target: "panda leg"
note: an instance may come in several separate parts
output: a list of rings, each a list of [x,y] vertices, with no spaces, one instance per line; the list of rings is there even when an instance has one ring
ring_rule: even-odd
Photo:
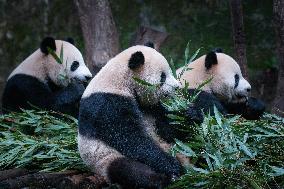
[[[141,188],[161,189],[168,185],[169,183],[169,178],[164,175],[154,172],[151,168],[144,164],[137,161],[132,160],[125,157],[124,157],[117,159],[111,163],[108,169],[108,176],[111,182],[120,184],[124,189]]]

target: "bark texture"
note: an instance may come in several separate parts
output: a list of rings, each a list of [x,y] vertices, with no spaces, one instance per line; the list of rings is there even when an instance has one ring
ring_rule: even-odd
[[[33,173],[28,173],[28,171],[24,169],[9,169],[11,170],[0,171],[1,178],[0,183],[0,188],[3,189],[29,188],[48,188],[67,189],[65,188],[72,189],[78,189],[76,188],[85,189],[99,189],[105,187],[107,185],[103,178],[97,175],[93,176],[93,173],[82,173],[75,171],[69,171],[54,173],[45,173],[41,172]],[[6,174],[6,176],[3,175]]]
[[[159,50],[163,42],[167,39],[169,35],[165,32],[159,31],[149,27],[144,26],[140,26],[135,33],[130,43],[131,47],[133,45],[143,45],[148,42],[152,42],[153,43],[156,50]]]
[[[241,69],[243,75],[247,80],[249,79],[247,63],[246,50],[246,44],[243,19],[242,0],[230,0],[231,19],[232,23],[232,27],[234,44],[235,53],[235,57]]]
[[[85,47],[85,59],[90,69],[95,73],[96,73],[106,64],[108,60],[115,56],[119,51],[119,38],[118,34],[112,14],[109,2],[108,0],[74,0],[76,6],[78,10],[80,22],[83,34],[84,41]]]
[[[277,48],[277,56],[279,60],[279,65],[278,78],[276,94],[274,101],[273,100],[272,112],[284,117],[284,1],[282,0],[274,0],[273,3],[273,9],[274,25],[276,34]]]

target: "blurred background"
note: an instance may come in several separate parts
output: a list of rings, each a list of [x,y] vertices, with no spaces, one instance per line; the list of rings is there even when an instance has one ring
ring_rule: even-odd
[[[242,64],[246,75],[253,87],[252,95],[261,99],[268,104],[269,108],[275,107],[276,99],[282,98],[278,93],[277,84],[283,87],[283,83],[278,83],[278,74],[281,57],[277,50],[278,41],[273,10],[273,0],[248,0],[244,1],[224,0],[165,0],[161,1],[145,0],[105,0],[99,1],[81,0],[36,0],[0,0],[0,95],[7,77],[14,68],[39,47],[40,41],[46,36],[52,36],[58,39],[64,39],[71,36],[75,41],[75,45],[81,50],[89,67],[95,72],[111,57],[132,44],[140,43],[144,40],[153,39],[157,47],[168,60],[172,58],[177,68],[184,63],[184,51],[188,42],[191,55],[198,49],[202,48],[197,58],[216,47],[221,47],[225,53],[230,55]],[[101,57],[104,52],[108,52],[107,56]]]

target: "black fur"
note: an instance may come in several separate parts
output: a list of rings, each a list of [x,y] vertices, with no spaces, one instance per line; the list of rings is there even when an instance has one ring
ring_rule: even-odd
[[[149,41],[143,45],[149,47],[150,47],[154,49],[155,49],[154,43],[150,41]]]
[[[212,66],[213,65],[217,64],[218,63],[217,58],[217,56],[215,52],[212,51],[208,53],[205,58],[205,65],[206,69],[210,69]]]
[[[41,82],[41,81],[34,77],[22,74],[17,74],[10,78],[7,83],[5,87],[2,99],[2,108],[4,113],[8,113],[10,111],[20,111],[20,108],[27,109],[31,109],[31,104],[40,108],[57,111],[71,115],[78,116],[78,109],[79,101],[85,89],[83,85],[78,83],[73,83],[65,88],[61,88],[49,80],[47,84]]]
[[[203,113],[207,114],[208,113],[212,115],[214,114],[214,105],[218,109],[220,113],[225,114],[227,114],[227,110],[225,109],[221,103],[217,98],[217,97],[210,93],[203,91],[201,91],[198,96],[197,98],[194,102],[194,106],[200,108],[203,112]],[[196,94],[196,90],[194,89],[188,89],[188,93],[191,95]],[[200,120],[201,120],[201,118],[197,118]],[[188,113],[190,113],[189,111]]]
[[[40,45],[40,48],[41,52],[47,55],[49,54],[48,49],[48,47],[53,50],[56,51],[56,46],[55,39],[51,37],[48,37],[44,38]]]
[[[73,46],[75,43],[75,42],[73,38],[69,37],[68,38],[67,36],[66,41],[72,44]]]
[[[240,78],[238,74],[235,74],[234,79],[235,77],[235,83],[234,88],[237,88],[238,87]]]
[[[143,53],[139,51],[138,51],[134,53],[133,53],[130,58],[129,60],[128,67],[131,69],[136,69],[140,67],[140,66],[144,64],[145,60]]]
[[[251,120],[256,120],[260,118],[263,114],[266,108],[265,103],[260,100],[253,97],[251,97],[246,101],[248,102],[238,103],[223,103],[224,107],[227,109],[230,114],[239,114],[246,119]]]
[[[232,114],[234,115],[238,114],[247,119],[254,120],[259,119],[262,114],[264,113],[265,109],[265,104],[261,101],[258,99],[251,97],[250,96],[247,102],[237,103],[222,102],[217,99],[213,94],[203,91],[201,91],[201,92],[194,103],[194,106],[200,109],[206,114],[214,115],[214,105],[218,110],[218,111],[224,115]],[[189,111],[187,112],[187,116],[188,118],[197,117],[195,122],[197,122],[198,123],[201,118],[200,116],[196,116],[195,114],[191,113],[190,108],[192,107],[189,107]],[[191,93],[191,95],[195,93],[195,89],[188,89],[190,95]]]
[[[78,61],[73,61],[73,63],[71,65],[70,69],[73,73],[80,65]]]
[[[150,167],[153,171],[170,177],[173,176],[179,176],[181,172],[181,164],[175,159],[161,149],[145,131],[145,126],[142,118],[142,114],[136,101],[132,98],[114,94],[104,93],[95,93],[90,96],[81,100],[79,118],[79,133],[86,137],[99,139],[108,145],[114,148],[129,159],[142,163]],[[128,185],[141,183],[140,182],[139,178]],[[120,182],[127,181],[127,178],[120,178]],[[145,185],[150,185],[152,181],[149,179]]]
[[[217,47],[213,49],[213,52],[219,53],[223,53],[223,49],[218,47]]]
[[[168,112],[165,107],[164,107],[160,104],[156,106],[147,107],[149,108],[145,109],[144,107],[143,112],[151,114],[155,119],[155,125],[157,130],[157,134],[164,140],[169,143],[174,143],[175,141],[175,139],[184,140],[185,140],[188,135],[189,134],[181,130],[181,128],[171,125],[170,122],[169,117],[168,119],[167,114],[172,113],[177,113],[175,112]],[[191,114],[191,117],[188,117],[191,124],[192,122],[197,120],[196,119],[192,119],[193,114]],[[200,112],[200,110],[198,109],[194,109],[196,110]],[[203,118],[201,114],[202,119],[203,121]]]
[[[120,158],[111,163],[109,167],[109,176],[111,181],[115,183],[120,183],[120,185],[124,188],[122,189],[144,188],[162,188],[166,187],[169,183],[169,178],[162,174],[159,174],[155,172],[148,166],[137,161],[132,160],[127,158]]]

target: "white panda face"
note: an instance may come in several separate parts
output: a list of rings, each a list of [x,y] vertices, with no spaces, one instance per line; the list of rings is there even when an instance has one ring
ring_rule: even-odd
[[[175,89],[180,86],[179,82],[175,79],[170,68],[166,59],[159,53],[155,50],[151,48],[147,47],[142,47],[147,49],[141,52],[136,56],[144,56],[144,62],[141,66],[136,69],[133,69],[133,73],[134,77],[136,77],[156,86],[157,87],[151,88],[134,82],[134,89],[143,105],[149,105],[158,103],[163,97],[173,94]]]
[[[92,75],[87,67],[84,62],[83,59],[79,59],[81,60],[73,60],[72,62],[68,63],[67,62],[67,67],[65,69],[67,73],[68,78],[76,80],[83,82],[85,82],[89,81],[92,77]]]
[[[217,64],[210,68],[210,71],[213,76],[213,79],[211,83],[210,82],[210,87],[213,93],[221,99],[225,101],[229,101],[236,102],[242,101],[246,99],[250,93],[251,87],[247,80],[246,81],[243,77],[239,66],[235,60],[229,56],[222,53],[217,53],[217,60],[218,60]]]
[[[72,80],[76,80],[82,82],[86,82],[91,79],[92,75],[90,71],[85,64],[82,55],[78,49],[76,47],[69,43],[64,41],[58,40],[56,40],[56,52],[57,56],[60,56],[60,51],[62,46],[63,48],[63,63],[59,65],[51,55],[49,55],[49,60],[47,63],[46,68],[50,79],[60,86],[67,86]]]

